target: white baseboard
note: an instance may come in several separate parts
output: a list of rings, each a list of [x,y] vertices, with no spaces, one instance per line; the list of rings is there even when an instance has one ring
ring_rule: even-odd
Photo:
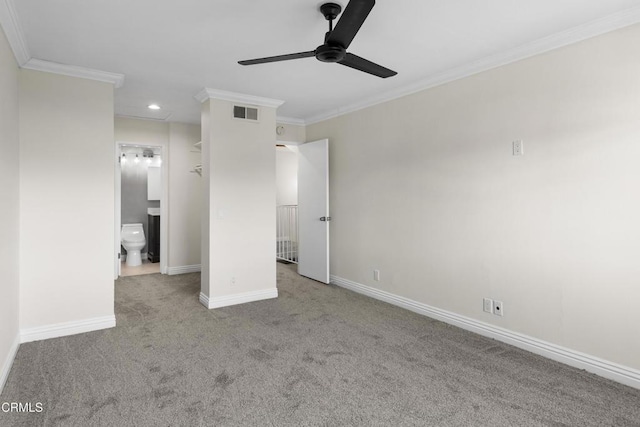
[[[107,316],[77,321],[54,324],[45,326],[20,330],[20,342],[24,343],[65,336],[111,328],[116,326],[116,322],[115,315]]]
[[[19,348],[20,340],[19,334],[17,334],[2,365],[0,373],[0,394],[2,392],[7,380],[13,364],[16,355]]]
[[[268,299],[277,298],[278,294],[277,288],[263,290],[243,293],[219,297],[211,298],[207,297],[205,294],[201,293],[199,299],[202,304],[209,309],[218,308]]]
[[[201,292],[199,295],[199,300],[201,304],[208,308],[209,308],[209,298],[205,294]]]
[[[198,265],[191,265],[172,267],[167,267],[167,274],[170,275],[176,275],[188,273],[200,272],[201,270],[201,264],[196,264]]]
[[[434,307],[342,278],[331,274],[331,283],[336,285],[409,310],[461,328],[514,346],[565,364],[577,368],[582,369],[603,377],[635,388],[640,389],[640,371],[544,341],[528,336]]]

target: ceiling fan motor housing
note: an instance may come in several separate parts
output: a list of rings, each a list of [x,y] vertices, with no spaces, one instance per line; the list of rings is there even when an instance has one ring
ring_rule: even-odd
[[[346,56],[346,50],[342,46],[325,44],[318,47],[315,52],[315,55],[318,60],[324,62],[329,62],[329,63],[341,61]]]

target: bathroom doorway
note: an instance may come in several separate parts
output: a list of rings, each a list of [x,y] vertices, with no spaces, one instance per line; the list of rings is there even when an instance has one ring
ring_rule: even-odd
[[[167,211],[167,182],[166,163],[162,146],[148,145],[134,143],[116,142],[115,180],[115,277],[159,273],[166,273]]]

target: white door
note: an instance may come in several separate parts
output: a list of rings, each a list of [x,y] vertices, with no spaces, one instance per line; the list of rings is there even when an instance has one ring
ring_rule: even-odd
[[[298,209],[299,231],[298,273],[309,278],[328,284],[330,280],[329,275],[329,223],[330,219],[329,206],[328,140],[324,139],[299,145],[298,184]]]

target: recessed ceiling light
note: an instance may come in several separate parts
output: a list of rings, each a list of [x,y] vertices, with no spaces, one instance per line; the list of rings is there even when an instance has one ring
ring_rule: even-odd
[[[161,109],[159,105],[155,104],[150,104],[148,107],[149,109],[154,110],[159,110]]]

